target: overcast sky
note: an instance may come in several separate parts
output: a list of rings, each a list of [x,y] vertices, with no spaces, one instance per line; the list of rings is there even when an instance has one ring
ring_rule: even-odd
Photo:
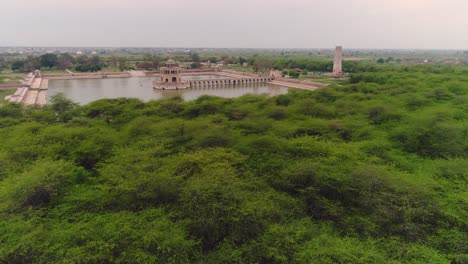
[[[0,0],[0,46],[50,46],[179,47],[282,48],[329,48],[339,44],[347,48],[394,48],[417,49],[468,49],[468,0],[205,0]]]

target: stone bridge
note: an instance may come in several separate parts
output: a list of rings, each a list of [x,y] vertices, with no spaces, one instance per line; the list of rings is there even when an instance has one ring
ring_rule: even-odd
[[[188,82],[192,88],[195,87],[215,86],[230,85],[252,84],[265,83],[266,83],[273,80],[273,78],[269,77],[260,77],[256,78],[242,78],[230,79],[232,78],[226,79],[221,79],[199,80],[189,80],[185,81]]]

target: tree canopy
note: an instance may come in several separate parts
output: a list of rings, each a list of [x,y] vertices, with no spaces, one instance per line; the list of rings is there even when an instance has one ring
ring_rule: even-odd
[[[290,90],[289,94],[272,97],[247,95],[234,99],[205,96],[186,103],[178,97],[145,103],[131,98],[105,99],[80,106],[59,95],[44,109],[23,108],[17,105],[0,105],[0,262],[11,263],[369,263],[467,263],[467,251],[468,113],[468,71],[463,68],[451,68],[407,66],[352,75],[349,82],[315,91]]]

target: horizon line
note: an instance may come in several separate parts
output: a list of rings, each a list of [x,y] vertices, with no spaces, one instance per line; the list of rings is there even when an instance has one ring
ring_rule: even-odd
[[[58,46],[50,46],[42,45],[38,46],[20,45],[0,45],[0,48],[98,48],[102,49],[109,48],[113,48],[120,49],[124,48],[147,49],[240,49],[238,50],[245,49],[272,50],[333,50],[336,46],[332,47],[290,47],[208,47],[210,46],[202,47],[178,46],[98,46]],[[341,45],[336,45],[338,46],[342,46],[344,50],[393,50],[416,51],[467,51],[468,48],[464,49],[460,48],[362,48],[348,47]]]

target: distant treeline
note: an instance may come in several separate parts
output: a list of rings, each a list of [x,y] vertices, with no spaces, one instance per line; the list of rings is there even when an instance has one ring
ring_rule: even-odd
[[[4,68],[8,67],[12,70],[18,72],[30,72],[37,69],[48,70],[64,70],[68,69],[80,72],[93,72],[100,71],[104,68],[109,67],[116,70],[129,70],[142,69],[149,70],[158,69],[160,65],[160,57],[151,55],[137,57],[137,61],[134,57],[101,56],[97,55],[88,56],[84,55],[73,56],[66,53],[64,54],[46,54],[39,56],[28,56],[24,58],[15,59],[10,61],[4,61],[2,65]]]
[[[250,67],[256,72],[267,72],[272,69],[279,70],[289,70],[292,74],[295,69],[307,72],[331,72],[333,69],[333,60],[319,57],[277,56],[268,57],[255,54],[248,56],[240,56],[236,57],[224,55],[220,56],[210,56],[193,53],[186,55],[175,54],[171,56],[162,57],[158,55],[150,54],[131,55],[127,56],[101,55],[79,55],[73,56],[66,53],[64,54],[46,54],[39,56],[29,56],[21,58],[11,59],[13,58],[6,59],[0,56],[0,69],[4,69],[8,68],[17,72],[30,72],[36,69],[51,70],[63,70],[67,69],[80,72],[93,72],[105,69],[125,71],[126,70],[157,70],[169,59],[173,59],[184,64],[184,67],[191,68],[200,68],[205,63],[245,66]],[[434,73],[451,72],[465,70],[465,65],[433,63],[414,65],[410,65],[403,63],[398,59],[394,59],[390,57],[386,59],[379,59],[375,61],[365,60],[343,60],[343,70],[348,73],[363,73],[368,72],[391,71],[430,72]]]

